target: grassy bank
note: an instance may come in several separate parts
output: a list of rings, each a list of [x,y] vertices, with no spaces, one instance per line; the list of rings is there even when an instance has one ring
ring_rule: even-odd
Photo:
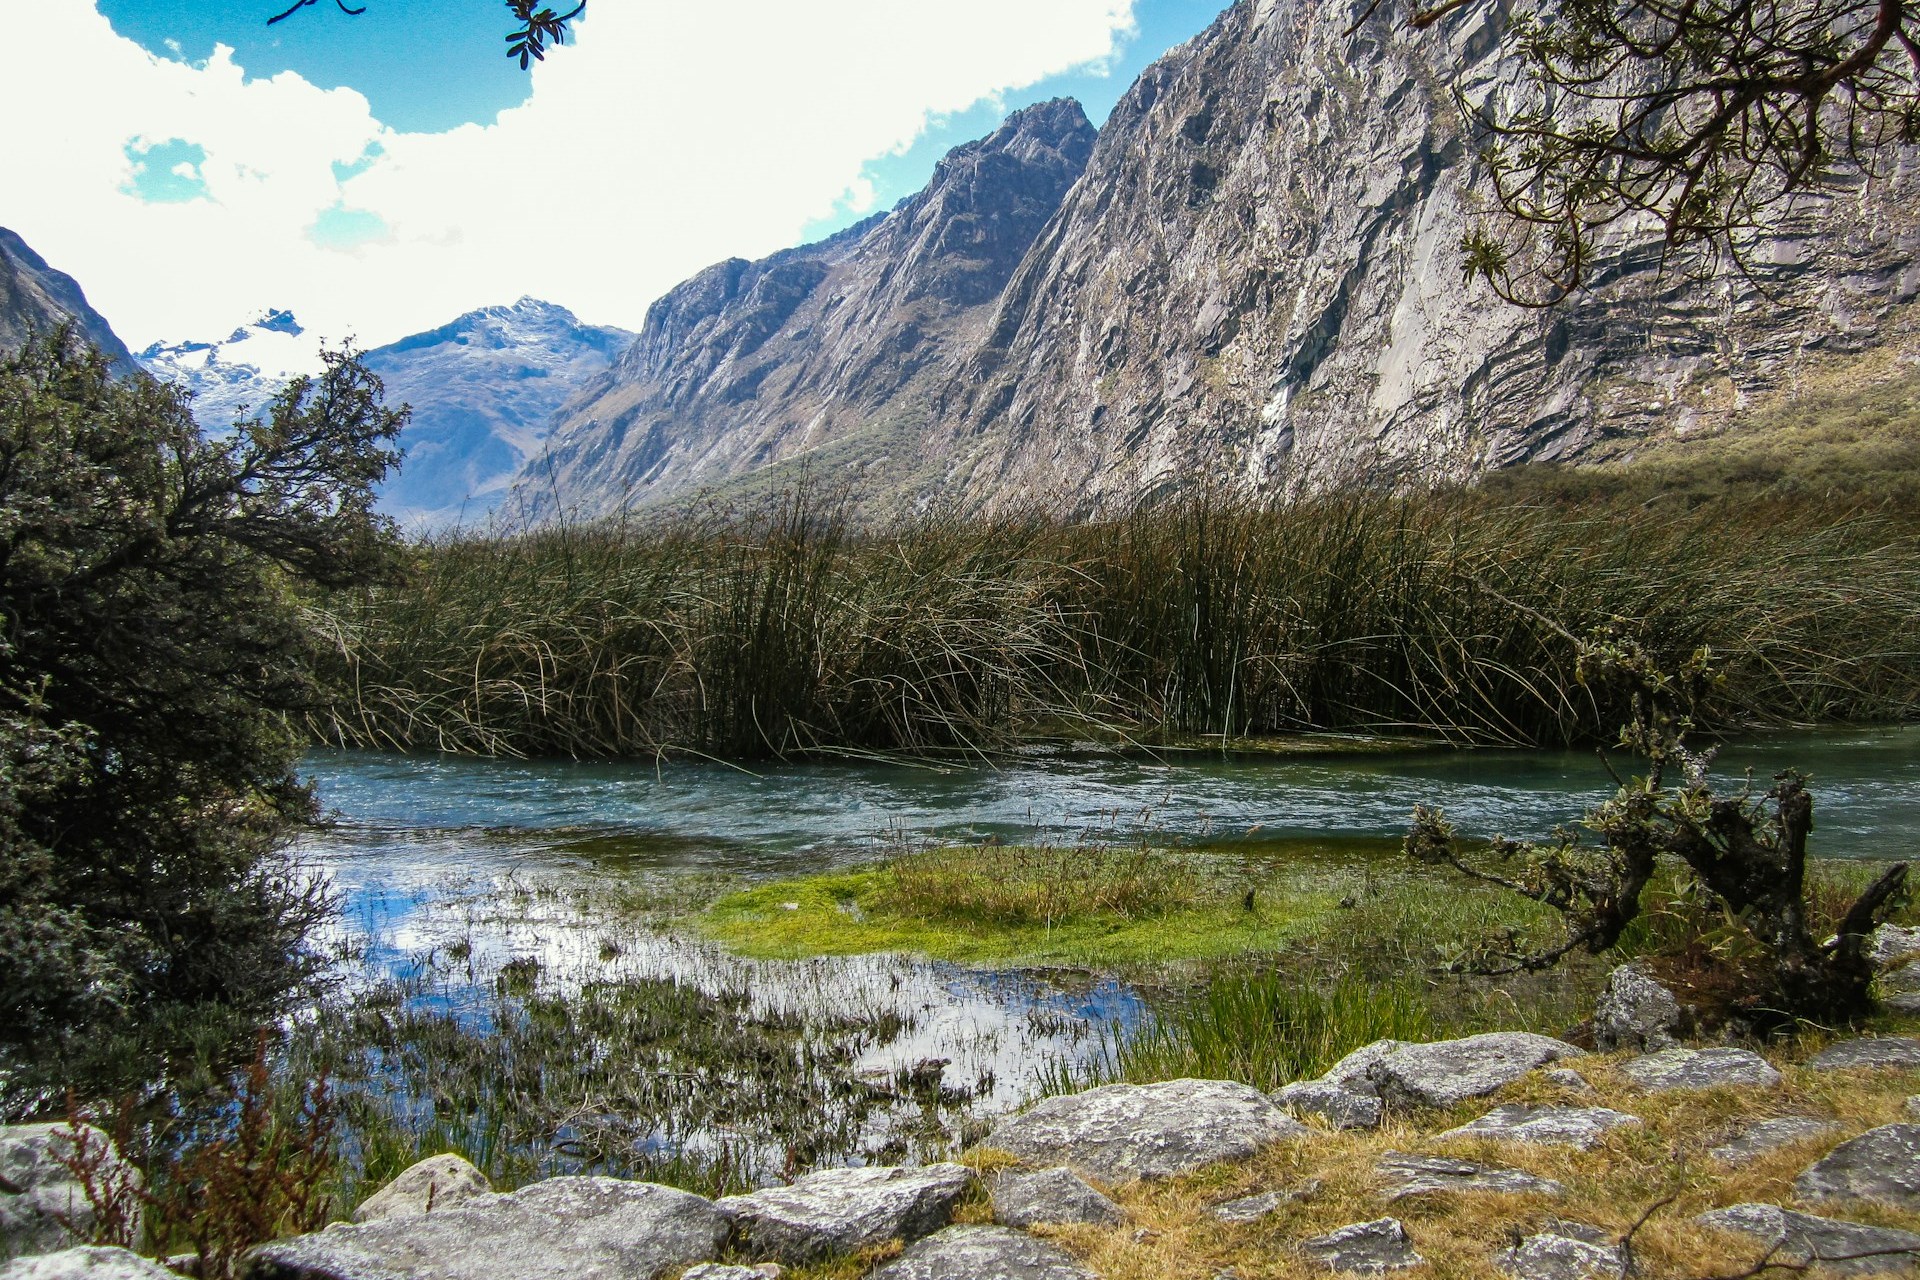
[[[931,515],[879,532],[802,495],[737,518],[679,516],[497,539],[457,538],[421,547],[405,583],[329,603],[331,710],[311,722],[318,738],[343,745],[515,755],[649,756],[670,750],[744,759],[840,752],[968,752],[1049,736],[1147,742],[1323,730],[1423,734],[1460,742],[1548,745],[1609,735],[1621,717],[1572,678],[1572,638],[1623,618],[1662,656],[1712,645],[1732,692],[1714,714],[1720,727],[1910,718],[1920,706],[1920,546],[1910,519],[1849,501],[1837,507],[1762,495],[1648,504],[1639,492],[1451,492],[1399,497],[1357,492],[1283,506],[1199,495],[1089,524],[1013,517],[971,522]]]

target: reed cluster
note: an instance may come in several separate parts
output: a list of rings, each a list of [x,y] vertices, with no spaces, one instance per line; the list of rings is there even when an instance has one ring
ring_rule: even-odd
[[[986,752],[1045,737],[1147,742],[1318,731],[1407,732],[1478,744],[1562,744],[1610,735],[1622,717],[1574,678],[1574,644],[1599,625],[1627,625],[1652,652],[1678,655],[1709,644],[1729,681],[1715,728],[1908,718],[1920,703],[1920,541],[1903,518],[1772,501],[1646,505],[1612,495],[1557,501],[1460,491],[1399,495],[1357,491],[1282,505],[1204,493],[1142,506],[1119,518],[1074,524],[1035,514],[968,520],[935,513],[883,530],[859,525],[843,507],[799,493],[740,517],[681,515],[496,538],[452,537],[419,546],[406,581],[322,603],[333,705],[312,721],[320,740],[348,746],[490,754],[628,757],[680,752],[744,759],[816,754]]]

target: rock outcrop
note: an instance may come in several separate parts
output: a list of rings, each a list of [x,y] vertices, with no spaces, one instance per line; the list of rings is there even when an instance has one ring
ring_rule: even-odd
[[[1768,1250],[1769,1260],[1790,1268],[1821,1262],[1834,1274],[1855,1275],[1908,1272],[1920,1258],[1920,1234],[1798,1213],[1767,1204],[1742,1204],[1710,1212],[1695,1219],[1702,1225],[1755,1238]]]
[[[1593,1019],[1593,1036],[1596,1047],[1603,1052],[1626,1048],[1649,1053],[1675,1047],[1683,1013],[1674,994],[1657,980],[1643,964],[1631,963],[1614,968],[1596,1004]]]
[[[974,1179],[971,1171],[957,1164],[944,1163],[918,1168],[892,1167],[836,1168],[810,1174],[791,1183],[719,1200],[716,1207],[733,1222],[739,1239],[754,1255],[802,1265],[892,1240],[912,1242],[947,1225],[959,1200]]]
[[[1113,1226],[1125,1220],[1126,1214],[1113,1201],[1065,1167],[1025,1172],[1013,1170],[1002,1173],[993,1183],[994,1220],[1001,1225],[1023,1228],[1040,1224],[1086,1223]]]
[[[1804,1200],[1842,1202],[1877,1201],[1911,1209],[1920,1209],[1920,1125],[1897,1124],[1878,1127],[1836,1146],[1833,1150],[1802,1172],[1795,1181],[1795,1193]]]
[[[355,1209],[352,1220],[362,1223],[392,1218],[416,1216],[432,1212],[444,1212],[491,1193],[493,1188],[483,1173],[462,1157],[450,1153],[427,1158],[409,1167]]]
[[[1448,1138],[1476,1138],[1530,1144],[1567,1146],[1585,1150],[1597,1146],[1612,1129],[1640,1125],[1638,1117],[1604,1107],[1567,1107],[1521,1104],[1504,1105],[1465,1125],[1448,1131],[1440,1136]]]
[[[150,1260],[118,1247],[85,1246],[21,1258],[0,1266],[0,1280],[178,1280],[178,1274]]]
[[[1676,1047],[1633,1059],[1621,1066],[1622,1073],[1637,1086],[1650,1092],[1735,1086],[1774,1088],[1782,1082],[1779,1072],[1753,1051],[1739,1048],[1713,1048],[1697,1049]]]
[[[80,1156],[74,1143],[84,1144],[87,1159],[99,1158],[98,1184],[106,1188],[128,1178],[137,1187],[139,1173],[124,1166],[106,1134],[90,1126],[73,1127],[63,1122],[0,1126],[0,1261],[20,1255],[49,1253],[81,1244],[97,1222],[95,1208],[69,1162]],[[129,1205],[133,1232],[140,1230],[141,1211],[137,1202]]]
[[[1331,1271],[1355,1274],[1378,1274],[1422,1265],[1425,1260],[1415,1250],[1401,1222],[1392,1217],[1341,1227],[1325,1235],[1309,1238],[1301,1243],[1300,1250],[1307,1256],[1321,1262]]]
[[[88,302],[78,282],[53,268],[14,231],[0,226],[0,353],[17,350],[31,332],[46,333],[69,321],[78,325],[82,333],[121,369],[131,371],[135,366],[130,352],[105,319]]]
[[[868,1280],[1097,1280],[1094,1274],[1057,1246],[1022,1233],[1002,1227],[969,1225],[949,1227],[912,1245],[897,1258],[874,1271]]]

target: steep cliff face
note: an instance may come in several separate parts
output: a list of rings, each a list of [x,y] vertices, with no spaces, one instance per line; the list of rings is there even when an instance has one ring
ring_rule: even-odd
[[[30,332],[47,332],[69,320],[77,321],[87,337],[121,367],[130,370],[133,366],[132,355],[104,318],[89,305],[80,286],[71,277],[52,268],[14,232],[0,226],[0,351],[18,350]]]
[[[864,435],[876,440],[905,424],[924,426],[927,396],[977,342],[1002,289],[1087,162],[1096,134],[1077,103],[1058,99],[1018,112],[990,137],[951,151],[921,194],[826,241],[751,263],[736,259],[714,265],[653,304],[639,338],[608,373],[582,391],[560,416],[548,448],[521,480],[521,494],[535,514],[570,508],[600,513],[626,504],[682,494]]]

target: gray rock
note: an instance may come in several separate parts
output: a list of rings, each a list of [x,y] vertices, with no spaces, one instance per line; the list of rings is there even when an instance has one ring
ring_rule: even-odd
[[[1920,1122],[1920,1096],[1909,1096],[1903,1104],[1903,1111],[1910,1118]]]
[[[1607,1232],[1581,1224],[1554,1222],[1540,1232],[1527,1237],[1495,1256],[1494,1264],[1499,1271],[1517,1280],[1618,1280],[1626,1274],[1625,1250]]]
[[[121,1248],[93,1247],[77,1247],[56,1252],[22,1257],[0,1266],[0,1280],[179,1280],[178,1275],[153,1261]]]
[[[1807,1200],[1872,1200],[1920,1210],[1920,1125],[1896,1124],[1879,1127],[1841,1144],[1801,1173],[1795,1183],[1796,1194]]]
[[[1413,1047],[1416,1043],[1383,1038],[1353,1051],[1341,1059],[1321,1077],[1321,1082],[1339,1085],[1365,1093],[1377,1093],[1372,1077],[1373,1068],[1388,1055],[1404,1048]]]
[[[834,1168],[810,1174],[786,1186],[771,1187],[718,1201],[716,1207],[733,1221],[745,1245],[755,1254],[801,1265],[890,1240],[914,1241],[947,1225],[958,1202],[973,1180],[973,1172],[958,1164],[944,1163],[921,1167]]]
[[[1289,1203],[1292,1198],[1287,1192],[1271,1191],[1238,1198],[1211,1206],[1208,1211],[1217,1220],[1231,1224],[1245,1224],[1257,1221],[1271,1214],[1284,1204]]]
[[[1875,964],[1885,967],[1904,957],[1920,952],[1920,927],[1906,927],[1884,923],[1869,935],[1866,951]]]
[[[388,1218],[414,1216],[453,1208],[492,1191],[491,1183],[474,1165],[456,1154],[446,1153],[416,1162],[356,1208],[352,1216],[354,1222],[369,1222]]]
[[[651,1280],[670,1270],[712,1259],[727,1242],[728,1221],[708,1200],[674,1188],[598,1177],[563,1177],[546,1180],[507,1194],[478,1197],[455,1209],[361,1224],[338,1224],[318,1233],[265,1244],[250,1253],[244,1273],[248,1280],[491,1280],[512,1275],[517,1280]]]
[[[1809,1117],[1791,1116],[1764,1119],[1748,1124],[1726,1142],[1708,1152],[1715,1160],[1730,1164],[1739,1163],[1796,1143],[1835,1134],[1843,1130],[1838,1124]]]
[[[1794,1212],[1769,1204],[1741,1204],[1700,1215],[1695,1221],[1705,1226],[1754,1237],[1772,1252],[1772,1261],[1796,1267],[1823,1261],[1829,1270],[1842,1274],[1859,1275],[1893,1271],[1910,1271],[1920,1255],[1920,1235]]]
[[[1482,1165],[1462,1160],[1388,1152],[1376,1163],[1375,1170],[1382,1177],[1390,1201],[1421,1194],[1471,1192],[1518,1195],[1535,1194],[1557,1196],[1564,1194],[1564,1187],[1559,1183],[1512,1168]]]
[[[1290,1083],[1269,1096],[1275,1103],[1299,1116],[1319,1116],[1336,1129],[1375,1129],[1383,1119],[1383,1105],[1377,1093],[1369,1085],[1363,1091],[1328,1079]]]
[[[1840,1041],[1828,1046],[1809,1060],[1806,1065],[1817,1070],[1835,1070],[1877,1068],[1920,1069],[1920,1040],[1907,1037],[1869,1037]]]
[[[748,1266],[713,1263],[703,1263],[690,1268],[682,1274],[680,1280],[779,1280],[785,1270],[778,1263],[764,1263]]]
[[[899,1257],[872,1272],[867,1280],[1097,1280],[1094,1274],[1059,1247],[1016,1230],[993,1226],[961,1225],[946,1228],[911,1245]]]
[[[1613,969],[1597,1002],[1593,1016],[1593,1032],[1596,1045],[1602,1051],[1625,1049],[1656,1051],[1674,1047],[1683,1012],[1671,991],[1658,982],[1645,966],[1635,961]]]
[[[1441,1138],[1481,1138],[1501,1141],[1571,1146],[1586,1150],[1596,1146],[1611,1129],[1641,1123],[1639,1117],[1603,1107],[1568,1107],[1526,1104],[1508,1104],[1497,1108],[1466,1125],[1444,1132]]]
[[[1275,1143],[1311,1136],[1312,1131],[1286,1115],[1266,1097],[1250,1086],[1221,1081],[1179,1080],[1152,1085],[1114,1085],[1044,1100],[1022,1115],[1000,1122],[983,1142],[1029,1162],[1066,1163],[1108,1183],[1175,1176],[1218,1162],[1245,1158]]]
[[[1062,1167],[1029,1172],[1007,1171],[997,1178],[993,1187],[994,1220],[1001,1225],[1023,1228],[1042,1223],[1084,1223],[1114,1226],[1126,1220],[1124,1210],[1069,1169]]]
[[[1622,1067],[1623,1073],[1637,1086],[1649,1092],[1729,1086],[1750,1086],[1773,1087],[1781,1083],[1781,1075],[1759,1055],[1749,1050],[1736,1048],[1687,1049],[1674,1048],[1632,1059]]]
[[[1337,1272],[1376,1274],[1418,1266],[1425,1261],[1414,1249],[1401,1223],[1392,1217],[1346,1226],[1324,1235],[1307,1239],[1299,1245],[1302,1252]]]
[[[1878,994],[1883,1006],[1892,1011],[1910,1014],[1920,1014],[1920,961],[1912,961],[1883,976],[1877,984]]]
[[[1577,1071],[1570,1068],[1552,1068],[1541,1073],[1542,1079],[1552,1084],[1575,1094],[1590,1095],[1597,1092],[1589,1081]]]
[[[63,1160],[74,1157],[74,1128],[65,1122],[0,1127],[0,1187],[20,1188],[17,1192],[0,1189],[0,1260],[23,1254],[44,1254],[73,1248],[96,1225],[96,1214],[85,1190]],[[78,1131],[83,1146],[104,1156],[98,1180],[104,1188],[124,1179],[130,1188],[141,1185],[138,1171],[120,1160],[105,1132],[83,1124]],[[135,1239],[142,1223],[138,1202],[128,1205]]]
[[[1380,1056],[1367,1071],[1383,1098],[1389,1105],[1446,1107],[1494,1092],[1542,1066],[1566,1058],[1585,1056],[1582,1050],[1564,1042],[1529,1032],[1490,1033],[1434,1043],[1402,1045]]]

